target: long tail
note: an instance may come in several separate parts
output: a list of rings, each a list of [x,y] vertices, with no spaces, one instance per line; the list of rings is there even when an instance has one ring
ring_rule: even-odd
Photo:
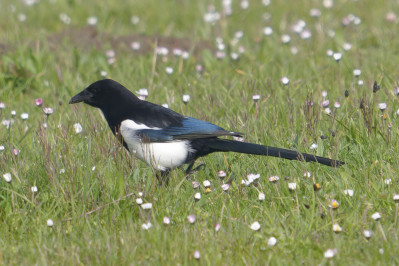
[[[333,167],[337,167],[346,163],[338,160],[334,160],[327,158],[299,152],[290,150],[267,146],[250,143],[236,141],[232,140],[218,139],[213,139],[207,143],[208,147],[216,151],[222,151],[226,152],[230,151],[235,152],[248,154],[269,156],[282,158],[290,160],[296,160],[310,162],[316,162],[325,165]]]

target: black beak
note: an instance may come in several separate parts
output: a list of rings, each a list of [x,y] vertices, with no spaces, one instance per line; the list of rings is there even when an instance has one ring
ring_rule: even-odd
[[[82,102],[87,102],[92,96],[92,94],[86,90],[83,90],[83,91],[72,97],[69,103],[70,104],[72,104]]]

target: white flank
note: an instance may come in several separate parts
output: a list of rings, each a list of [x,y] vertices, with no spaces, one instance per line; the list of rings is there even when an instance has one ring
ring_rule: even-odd
[[[137,130],[145,129],[158,130],[162,130],[159,128],[151,128],[142,124],[138,124],[131,120],[125,120],[121,123],[120,132],[130,151],[136,155],[140,159],[159,170],[163,170],[175,168],[181,166],[185,162],[189,152],[188,141],[184,140],[179,140],[171,142],[146,143],[142,141],[136,133]]]

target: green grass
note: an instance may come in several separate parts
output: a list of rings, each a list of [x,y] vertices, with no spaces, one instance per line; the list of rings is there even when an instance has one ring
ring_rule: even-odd
[[[7,105],[0,113],[0,121],[11,119],[11,109],[17,113],[10,128],[0,125],[0,144],[6,148],[0,152],[0,174],[12,173],[12,183],[0,179],[0,264],[114,264],[208,264],[213,265],[254,264],[329,264],[323,253],[330,248],[336,248],[339,253],[331,260],[338,265],[399,264],[397,255],[399,231],[396,223],[394,194],[398,193],[398,119],[396,113],[399,103],[393,91],[398,84],[399,65],[397,24],[384,20],[388,12],[399,12],[398,4],[393,1],[335,1],[334,8],[326,9],[317,1],[273,1],[268,8],[252,0],[248,10],[241,10],[238,0],[233,2],[233,14],[211,25],[202,19],[212,1],[111,1],[107,4],[96,1],[40,1],[37,5],[27,6],[19,1],[4,0],[0,7],[0,47],[7,46],[0,56],[0,101]],[[182,169],[172,170],[169,186],[159,187],[153,170],[120,147],[99,112],[86,105],[68,106],[69,99],[101,76],[102,70],[134,92],[141,88],[149,88],[149,101],[160,104],[167,103],[174,111],[215,123],[225,128],[245,133],[246,141],[293,149],[345,161],[346,165],[337,169],[310,163],[236,154],[213,154],[198,161],[207,167],[186,180]],[[200,50],[185,60],[172,56],[155,60],[153,53],[138,54],[126,48],[116,49],[116,63],[109,66],[104,51],[113,47],[109,37],[100,47],[83,47],[67,38],[61,38],[55,47],[46,39],[57,34],[66,35],[85,27],[89,16],[98,16],[98,36],[165,36],[178,42],[187,37],[193,44],[204,40],[213,48],[219,35],[225,42],[227,55],[238,49],[230,44],[236,31],[243,30],[244,36],[239,42],[245,49],[239,60],[216,59],[211,50]],[[300,18],[312,32],[311,40],[303,40],[289,29]],[[221,191],[222,182],[216,175],[220,169],[235,178],[228,193]],[[249,172],[262,174],[258,186],[243,187],[240,182]],[[35,98],[43,98],[44,105],[54,108],[54,114],[47,118],[34,103]],[[351,13],[361,18],[361,25],[342,26],[341,19]],[[205,194],[205,188],[193,189],[190,181],[211,180],[212,191]],[[327,91],[333,115],[327,115],[321,106],[323,89]],[[142,210],[135,202],[140,191],[144,202],[154,203],[151,211]],[[325,54],[328,49],[344,53],[339,64]],[[356,68],[362,69],[363,86],[358,86],[352,71]],[[310,18],[309,10],[314,7],[322,10],[321,18]],[[71,16],[71,25],[65,25],[59,19],[60,12]],[[282,34],[291,34],[291,43],[285,46],[279,39]],[[380,211],[382,231],[370,215]],[[278,239],[277,245],[269,248],[267,241],[272,235]],[[264,26],[272,26],[273,36],[263,36]],[[76,135],[73,126],[76,122],[82,124],[83,132]],[[336,211],[329,208],[332,198],[341,204]],[[337,222],[344,230],[336,235],[331,228]],[[249,228],[256,220],[262,225],[256,233]],[[191,100],[186,106],[181,100],[183,94],[191,94]],[[377,104],[387,102],[384,119]],[[292,193],[287,189],[290,182],[297,182],[297,190]],[[141,17],[138,25],[130,24],[132,14]],[[362,230],[373,230],[373,236],[366,241]],[[186,219],[191,213],[197,217],[196,224],[190,224]],[[278,183],[269,183],[268,176],[280,175]],[[382,86],[377,93],[371,91],[375,80]],[[284,75],[290,79],[289,86],[283,86],[280,81]],[[261,99],[256,105],[252,100],[253,94],[261,94]],[[147,231],[140,227],[148,221],[154,226]],[[205,69],[200,75],[194,71],[198,63]],[[353,198],[344,194],[344,189],[354,189]],[[165,226],[162,222],[164,216],[170,217],[171,225]],[[351,51],[343,51],[345,41],[352,44]],[[196,203],[193,195],[199,191],[203,198]],[[259,191],[266,194],[264,202],[257,200]],[[169,65],[175,69],[171,76],[164,71]],[[26,22],[17,21],[20,13],[26,14]],[[25,122],[19,117],[24,111],[30,115]],[[318,182],[323,188],[316,193],[312,187]],[[197,249],[202,256],[198,262],[193,258]],[[306,108],[306,100],[314,101],[314,107]],[[313,173],[311,178],[303,177],[304,170]],[[291,54],[291,46],[298,48],[298,55]],[[47,218],[54,221],[53,228],[46,225]],[[336,100],[342,104],[336,111],[333,105]],[[263,18],[266,12],[272,16],[267,22]],[[335,30],[335,37],[329,37],[328,30]],[[36,194],[30,191],[35,184],[39,190]],[[313,143],[319,144],[315,151],[309,149]],[[16,157],[12,153],[13,148],[21,151]],[[218,222],[221,226],[220,232],[213,229]],[[152,51],[156,44],[147,42]],[[219,1],[215,10],[222,10]],[[359,109],[361,101],[367,108]]]

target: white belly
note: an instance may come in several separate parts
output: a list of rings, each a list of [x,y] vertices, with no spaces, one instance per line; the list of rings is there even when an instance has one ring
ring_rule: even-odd
[[[140,159],[147,163],[149,165],[159,170],[165,170],[178,167],[185,163],[189,152],[188,140],[179,140],[171,142],[148,143],[144,143],[136,136],[135,131],[141,129],[149,129],[145,126],[136,124],[130,120],[126,120],[121,123],[120,132],[130,151],[136,155]]]
[[[177,142],[159,143],[150,143],[152,144],[138,142],[134,143],[127,143],[130,151],[136,155],[137,157],[153,167],[159,170],[165,170],[175,168],[180,166],[185,163],[188,154],[187,145],[187,141],[175,141]]]

